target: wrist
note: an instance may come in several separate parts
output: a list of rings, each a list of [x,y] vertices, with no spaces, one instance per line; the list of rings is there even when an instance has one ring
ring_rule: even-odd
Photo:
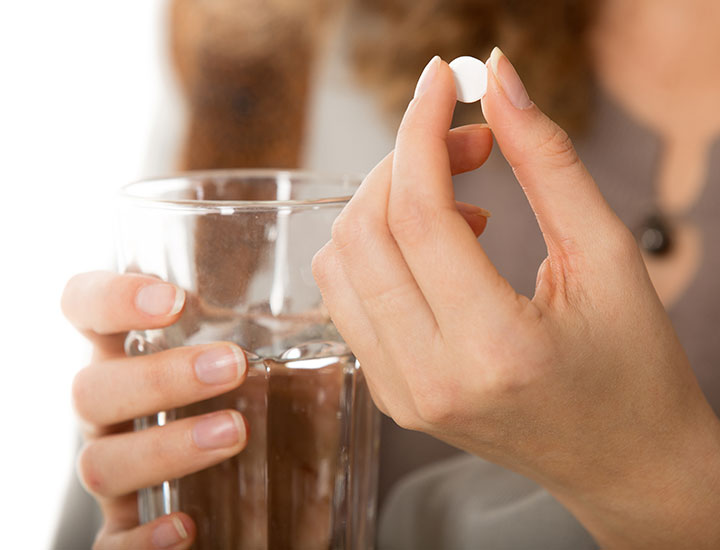
[[[565,483],[550,489],[592,534],[603,548],[703,549],[720,548],[720,522],[716,521],[720,514],[720,422],[703,397],[702,402],[686,421],[675,426],[666,433],[655,434],[652,441],[628,445],[625,457],[598,473],[572,484]]]

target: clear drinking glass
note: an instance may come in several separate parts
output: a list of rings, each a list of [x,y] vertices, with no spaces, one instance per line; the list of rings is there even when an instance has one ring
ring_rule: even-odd
[[[128,355],[148,354],[170,348],[216,341],[234,341],[248,353],[249,375],[239,389],[218,397],[137,420],[136,429],[165,425],[173,420],[233,407],[243,414],[249,426],[249,444],[239,455],[209,469],[139,492],[139,509],[142,523],[178,510],[191,514],[198,527],[195,549],[365,549],[373,546],[377,473],[378,417],[358,363],[331,323],[311,274],[311,258],[329,240],[331,224],[359,184],[358,177],[329,177],[299,172],[238,170],[190,173],[182,176],[134,183],[123,189],[120,202],[118,259],[120,272],[143,272],[173,283],[186,290],[186,306],[178,322],[166,329],[131,332],[125,344]]]

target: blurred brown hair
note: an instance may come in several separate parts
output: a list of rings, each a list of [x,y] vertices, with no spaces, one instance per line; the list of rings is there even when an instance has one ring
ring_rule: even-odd
[[[170,49],[174,66],[187,107],[188,123],[183,150],[178,165],[183,169],[246,167],[295,167],[299,165],[311,76],[318,48],[325,34],[337,3],[332,0],[258,0],[172,0],[169,7]]]
[[[423,66],[436,54],[448,61],[461,55],[470,55],[486,60],[493,46],[500,46],[512,61],[524,81],[533,100],[561,125],[571,131],[580,131],[587,121],[592,93],[592,75],[586,36],[596,10],[597,0],[351,0],[351,38],[354,65],[361,80],[376,90],[385,108],[398,118],[406,106]],[[456,122],[479,121],[481,116],[479,104],[459,105],[456,114]]]
[[[170,7],[170,49],[188,109],[188,127],[179,167],[185,169],[255,166],[291,167],[299,166],[313,66],[338,8],[349,2],[349,38],[354,66],[360,79],[378,94],[391,122],[397,122],[412,95],[415,83],[425,63],[436,53],[448,61],[463,54],[486,59],[494,45],[499,45],[512,61],[525,81],[532,99],[569,131],[580,131],[588,118],[592,87],[590,61],[585,34],[593,21],[597,0],[301,0],[216,0],[207,3],[196,0],[172,0]],[[457,104],[456,123],[482,120],[479,104]]]

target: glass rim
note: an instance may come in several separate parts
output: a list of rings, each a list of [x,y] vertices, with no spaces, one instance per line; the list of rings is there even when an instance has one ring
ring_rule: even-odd
[[[345,205],[350,199],[364,178],[363,174],[346,174],[306,170],[284,169],[243,169],[216,169],[183,171],[163,176],[145,178],[139,179],[124,185],[118,190],[118,195],[121,200],[147,207],[179,210],[202,211],[219,211],[223,213],[246,210],[273,210],[289,208],[315,208]],[[230,178],[247,180],[272,178],[302,185],[320,181],[326,181],[350,192],[342,195],[300,199],[243,200],[205,199],[180,199],[154,196],[150,193],[141,193],[137,191],[139,187],[146,191],[148,187],[159,184],[186,183],[196,180]]]

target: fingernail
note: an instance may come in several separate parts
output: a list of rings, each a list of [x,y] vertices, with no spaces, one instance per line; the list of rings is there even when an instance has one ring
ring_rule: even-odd
[[[459,211],[469,215],[475,215],[487,218],[491,217],[491,212],[483,208],[471,205],[460,204],[462,205],[457,205]]]
[[[239,417],[236,419],[234,414],[226,413],[213,414],[198,421],[192,429],[192,436],[197,446],[203,449],[213,449],[230,447],[236,445],[240,439],[240,433],[242,421]]]
[[[188,538],[188,533],[181,521],[178,517],[173,517],[168,521],[164,521],[154,529],[151,539],[152,543],[155,548],[166,548],[174,545]]]
[[[194,367],[197,378],[202,382],[206,384],[224,384],[237,380],[245,367],[245,358],[241,351],[233,346],[225,346],[210,349],[197,356],[194,363]]]
[[[139,310],[149,315],[157,316],[162,315],[174,315],[180,312],[185,302],[185,292],[181,289],[166,283],[159,283],[145,286],[141,288],[136,297],[136,305]]]
[[[523,110],[531,106],[532,102],[529,97],[525,88],[519,76],[511,63],[499,48],[495,47],[492,51],[489,61],[490,67],[498,81],[506,96],[515,108]]]
[[[435,55],[428,63],[424,69],[417,83],[414,96],[416,98],[428,89],[434,78],[437,73],[438,65],[439,67],[440,57]]]

